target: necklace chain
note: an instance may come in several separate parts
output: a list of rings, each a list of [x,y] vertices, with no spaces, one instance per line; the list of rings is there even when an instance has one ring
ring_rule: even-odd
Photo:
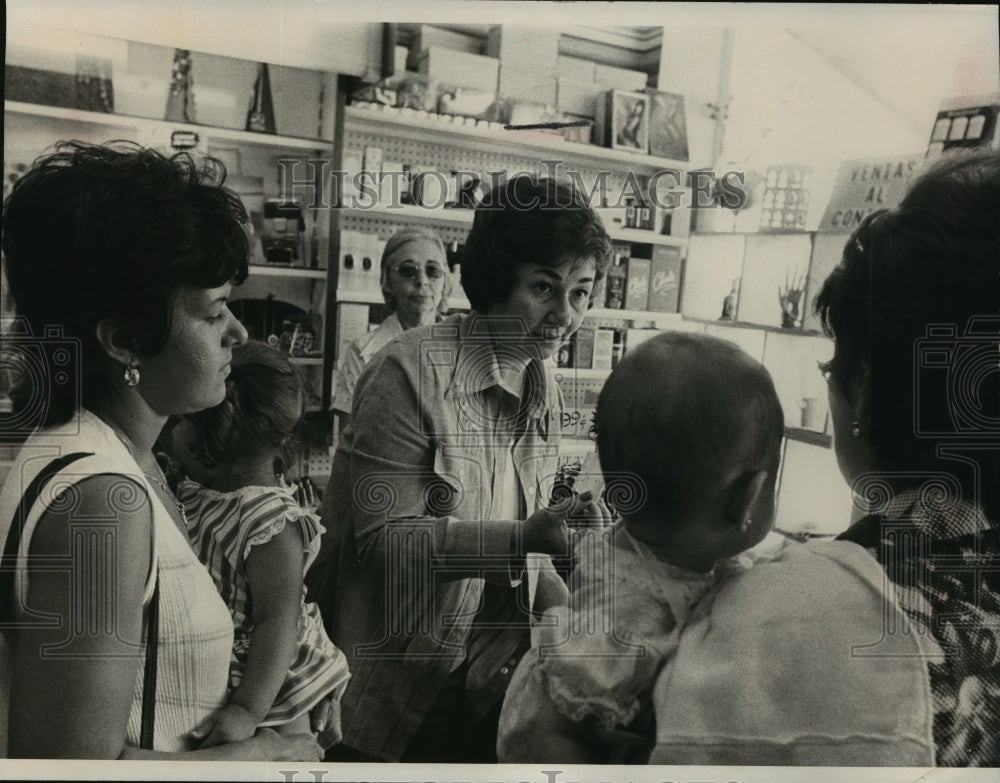
[[[159,486],[176,507],[179,513],[185,530],[189,527],[183,503],[175,495],[169,487],[162,469],[154,456],[154,463],[161,475],[162,479],[151,475],[143,470],[143,475],[150,481]],[[104,420],[123,444],[138,467],[138,460],[134,452],[134,445],[129,437],[116,426],[108,421]]]
[[[143,475],[162,489],[166,495],[176,506],[186,531],[188,527],[188,522],[183,503],[178,499],[165,481],[165,474],[163,477],[164,480],[159,479],[143,471]],[[160,470],[162,476],[162,468]]]

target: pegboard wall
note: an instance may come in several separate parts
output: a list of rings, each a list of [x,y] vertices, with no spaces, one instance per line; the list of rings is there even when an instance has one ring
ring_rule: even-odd
[[[409,166],[433,169],[446,174],[452,171],[470,171],[478,173],[486,184],[492,181],[490,173],[502,172],[508,175],[521,172],[548,174],[554,171],[557,176],[576,176],[589,191],[600,179],[604,179],[609,196],[614,199],[624,187],[630,164],[610,161],[605,165],[575,157],[568,143],[566,153],[554,150],[537,150],[520,153],[511,145],[478,138],[457,140],[453,137],[444,137],[440,142],[428,141],[428,134],[422,133],[408,137],[399,133],[386,133],[380,130],[349,127],[345,133],[345,149],[362,151],[367,146],[381,147],[383,161],[390,160]],[[559,162],[547,165],[542,161]]]
[[[404,216],[377,212],[366,212],[362,210],[345,210],[337,212],[340,230],[352,230],[376,235],[382,240],[387,240],[399,229],[408,225],[413,225],[414,221]],[[445,220],[440,221],[433,218],[433,211],[427,210],[427,215],[420,214],[419,223],[433,229],[439,237],[446,245],[452,242],[464,243],[471,225],[471,220],[466,224],[458,224]]]

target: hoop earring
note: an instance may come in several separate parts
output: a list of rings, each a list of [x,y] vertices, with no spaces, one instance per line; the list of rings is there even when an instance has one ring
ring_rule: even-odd
[[[856,419],[851,426],[851,433],[854,438],[860,437],[861,433],[861,429],[858,421]]]
[[[123,377],[127,386],[134,388],[140,383],[140,372],[138,364],[133,357],[124,371]]]

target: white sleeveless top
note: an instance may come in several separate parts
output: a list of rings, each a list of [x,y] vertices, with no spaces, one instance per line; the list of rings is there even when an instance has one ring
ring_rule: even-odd
[[[0,492],[0,542],[4,542],[23,492],[36,475],[56,456],[77,452],[91,452],[93,456],[81,458],[56,474],[28,514],[18,555],[18,565],[23,565],[36,524],[56,492],[97,473],[123,474],[145,488],[153,510],[153,550],[159,573],[160,593],[154,750],[175,751],[193,749],[186,736],[202,720],[226,704],[229,662],[233,639],[232,619],[210,576],[152,488],[119,436],[95,415],[83,409],[69,423],[38,432],[25,443]],[[11,668],[9,641],[0,642],[0,749],[6,757]],[[139,747],[144,666],[140,663],[127,727],[126,746]],[[14,612],[23,618],[29,578],[29,569],[21,567],[16,574]],[[146,500],[124,491],[110,501],[135,508]],[[142,598],[147,607],[155,586],[156,569],[151,569]]]

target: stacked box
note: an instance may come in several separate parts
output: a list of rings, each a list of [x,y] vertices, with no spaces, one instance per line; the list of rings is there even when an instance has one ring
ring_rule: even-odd
[[[583,117],[594,118],[596,109],[596,101],[601,100],[605,91],[602,85],[592,82],[570,77],[559,76],[557,80],[557,107],[562,111]]]
[[[663,312],[674,313],[678,311],[682,266],[682,257],[680,248],[657,245],[653,247],[653,254],[651,262],[649,293],[647,309],[654,312]]]
[[[499,76],[497,90],[502,97],[515,101],[521,100],[544,104],[556,105],[556,84],[560,33],[556,28],[541,26],[501,25],[492,30],[487,41],[486,53],[499,59]]]
[[[608,370],[612,370],[614,339],[615,334],[613,329],[600,328],[595,330],[593,355],[592,362],[592,369]]]
[[[633,310],[646,310],[648,306],[648,299],[650,279],[651,260],[633,257],[628,260],[628,268],[624,309]]]
[[[608,89],[615,89],[635,92],[644,90],[647,86],[648,76],[645,72],[598,64],[595,67],[595,81]]]
[[[621,254],[616,254],[607,274],[605,307],[609,309],[623,309],[625,304],[626,282],[629,261],[628,257]]]
[[[428,75],[428,81],[497,93],[499,62],[496,58],[456,51],[438,46],[430,46],[423,55],[419,64],[419,71]]]
[[[574,367],[581,369],[591,369],[593,366],[595,343],[597,328],[584,326],[578,329],[575,336],[575,348]]]

